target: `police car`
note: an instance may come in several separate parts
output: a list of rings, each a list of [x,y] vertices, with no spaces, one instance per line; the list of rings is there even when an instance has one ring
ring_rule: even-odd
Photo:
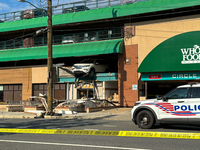
[[[200,125],[200,83],[188,83],[190,84],[180,86],[169,92],[162,97],[159,97],[155,99],[152,99],[141,101],[136,102],[135,105],[131,111],[131,113],[132,121],[141,128],[144,129],[148,129],[154,126],[155,123],[166,124],[179,124],[196,125]]]

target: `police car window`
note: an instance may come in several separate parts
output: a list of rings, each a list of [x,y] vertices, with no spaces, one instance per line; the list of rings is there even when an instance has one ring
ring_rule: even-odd
[[[194,98],[200,98],[200,87],[195,87],[197,88],[190,88],[192,89],[191,94],[191,96],[189,97]]]
[[[173,92],[168,94],[166,97],[168,99],[178,99],[187,98],[189,88],[182,88],[178,89],[174,91]]]

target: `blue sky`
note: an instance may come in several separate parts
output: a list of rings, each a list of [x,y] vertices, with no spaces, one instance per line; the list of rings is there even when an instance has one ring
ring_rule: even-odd
[[[29,9],[31,8],[30,4],[21,2],[18,2],[18,0],[0,0],[0,14],[5,13],[18,11],[22,10]],[[83,0],[52,0],[52,4],[55,5],[57,5],[59,1],[59,4],[64,4],[67,3],[81,1]],[[26,0],[28,1],[39,7],[37,4],[37,2],[41,1],[39,0]],[[46,0],[41,0],[44,1]]]

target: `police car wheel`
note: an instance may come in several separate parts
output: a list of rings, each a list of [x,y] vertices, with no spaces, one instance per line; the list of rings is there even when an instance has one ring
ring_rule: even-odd
[[[147,129],[151,128],[154,124],[155,120],[154,122],[154,118],[151,112],[147,110],[142,110],[144,111],[140,111],[138,114],[136,119],[137,121],[138,126],[143,129]]]

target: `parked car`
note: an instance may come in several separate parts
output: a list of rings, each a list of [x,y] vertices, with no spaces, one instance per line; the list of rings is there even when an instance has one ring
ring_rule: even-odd
[[[110,70],[110,68],[108,62],[102,59],[86,59],[84,60],[79,63],[74,64],[72,67],[72,71],[75,75],[76,76],[88,75],[90,77],[94,77],[95,72],[96,73],[103,72],[109,72]]]
[[[93,41],[97,41],[99,39],[96,37],[90,37],[92,38],[88,37],[85,37],[83,41],[86,42]]]
[[[99,39],[96,37],[91,37],[91,39],[89,40],[93,41],[97,41]]]
[[[62,44],[66,44],[75,43],[74,38],[73,36],[64,36],[62,42]]]
[[[26,19],[35,18],[45,16],[47,16],[47,10],[43,9],[38,9],[40,10],[36,9],[28,9],[23,11],[22,11],[20,16],[21,20]]]
[[[81,5],[79,6],[69,7],[64,9],[63,12],[63,14],[68,13],[77,12],[82,11],[89,10],[89,8],[83,5]]]
[[[148,129],[154,126],[155,123],[160,123],[161,125],[172,124],[177,124],[184,125],[182,124],[193,125],[200,125],[200,83],[190,83],[186,85],[179,86],[162,97],[158,97],[158,98],[141,101],[136,102],[135,105],[131,111],[131,115],[133,122],[141,128],[144,129]]]

